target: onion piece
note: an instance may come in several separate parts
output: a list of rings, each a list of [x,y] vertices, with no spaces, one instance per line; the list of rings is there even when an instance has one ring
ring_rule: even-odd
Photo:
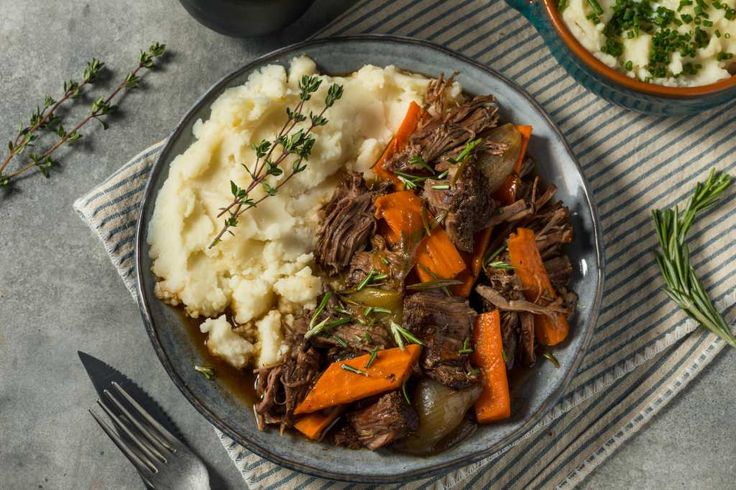
[[[428,378],[424,378],[418,384],[414,392],[413,405],[419,417],[419,425],[418,430],[405,438],[395,447],[400,450],[411,454],[424,455],[436,452],[445,437],[452,433],[465,419],[466,413],[473,405],[481,393],[481,386],[477,385],[461,390],[454,390]]]
[[[477,163],[480,167],[488,182],[488,187],[492,193],[498,190],[508,176],[512,173],[514,165],[518,159],[522,143],[522,135],[515,126],[509,123],[493,129],[484,138],[487,142],[499,143],[507,145],[506,150],[500,155],[495,155],[488,152],[479,152]]]

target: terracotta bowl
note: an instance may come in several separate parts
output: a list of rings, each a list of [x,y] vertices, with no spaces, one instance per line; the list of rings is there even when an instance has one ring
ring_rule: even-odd
[[[522,13],[532,24],[542,36],[554,57],[574,78],[591,91],[611,102],[636,111],[659,115],[677,115],[698,113],[721,106],[736,99],[736,75],[715,83],[697,87],[669,87],[643,82],[629,77],[621,72],[609,67],[599,60],[579,42],[569,30],[557,8],[557,0],[506,0],[508,4]]]

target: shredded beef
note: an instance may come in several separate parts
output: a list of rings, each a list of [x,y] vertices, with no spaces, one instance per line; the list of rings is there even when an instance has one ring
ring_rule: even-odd
[[[418,428],[418,417],[415,411],[404,399],[399,391],[394,391],[383,395],[374,403],[358,410],[347,414],[348,421],[356,433],[359,441],[362,445],[372,450],[386,446],[414,431]]]
[[[346,420],[340,420],[327,435],[327,439],[334,445],[339,447],[343,447],[351,449],[359,449],[363,447],[356,431]]]
[[[324,209],[324,217],[317,238],[317,245],[315,251],[315,261],[330,275],[336,274],[349,265],[350,261],[355,253],[365,248],[371,235],[375,233],[376,225],[373,209],[374,199],[377,193],[368,189],[360,174],[352,173],[347,176]]]
[[[407,297],[404,301],[404,326],[417,335],[426,345],[422,353],[421,366],[427,376],[456,390],[467,387],[477,382],[477,374],[470,364],[468,353],[462,353],[464,343],[469,340],[474,322],[477,314],[464,299],[457,297],[450,297],[439,294],[421,292]]]
[[[390,337],[383,326],[379,325],[370,325],[356,323],[342,325],[334,328],[322,335],[317,335],[310,338],[310,341],[315,345],[321,347],[335,347],[337,351],[344,351],[344,355],[337,355],[341,358],[353,357],[347,354],[363,353],[367,352],[376,347],[382,349],[388,346],[392,345]]]
[[[406,275],[411,268],[410,258],[400,251],[393,251],[388,249],[384,238],[378,234],[371,238],[371,251],[359,251],[352,257],[345,281],[348,288],[357,286],[372,272],[386,275],[387,279],[381,281],[388,287],[394,289],[401,289]]]

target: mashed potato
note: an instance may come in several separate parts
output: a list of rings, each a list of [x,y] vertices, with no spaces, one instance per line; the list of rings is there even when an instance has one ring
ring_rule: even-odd
[[[305,112],[321,110],[328,86],[334,82],[343,85],[345,95],[327,112],[328,124],[315,130],[316,141],[306,170],[296,175],[276,194],[241,216],[238,226],[215,247],[207,248],[222,227],[223,219],[217,217],[220,208],[231,202],[230,180],[245,188],[251,179],[241,165],[256,160],[251,145],[263,139],[272,139],[285,122],[286,107],[294,107],[298,100],[298,81],[304,74],[316,74],[316,64],[305,56],[292,60],[288,71],[280,65],[267,66],[252,74],[244,85],[227,89],[212,105],[210,118],[194,125],[195,142],[172,162],[167,180],[159,192],[148,234],[158,297],[171,304],[182,304],[190,316],[213,318],[202,325],[202,330],[209,333],[208,350],[239,368],[253,361],[260,367],[276,364],[283,353],[282,317],[314,304],[322,289],[321,279],[314,274],[312,257],[321,206],[330,199],[342,168],[367,173],[399,125],[411,101],[422,101],[429,80],[420,76],[402,73],[393,67],[366,66],[347,77],[324,77],[319,91],[306,106]],[[237,335],[223,312],[238,325]],[[273,186],[285,175],[273,178]]]
[[[582,45],[608,66],[622,71],[633,78],[653,83],[670,86],[699,86],[713,83],[731,76],[736,70],[736,0],[659,0],[655,2],[647,0],[568,0],[562,12],[562,16],[569,29]],[[631,17],[635,11],[640,18],[638,30],[633,24]],[[599,5],[603,13],[597,14],[594,5]]]

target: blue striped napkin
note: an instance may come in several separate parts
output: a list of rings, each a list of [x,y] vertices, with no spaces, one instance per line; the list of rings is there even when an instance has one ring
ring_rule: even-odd
[[[736,162],[736,103],[700,116],[662,118],[627,112],[600,99],[583,89],[559,67],[534,29],[516,12],[500,1],[466,0],[449,2],[441,0],[366,0],[360,2],[325,29],[318,36],[370,33],[387,33],[423,38],[449,47],[490,66],[519,83],[541,103],[566,136],[584,169],[599,207],[607,250],[607,281],[600,318],[587,355],[562,399],[533,430],[517,443],[484,460],[446,475],[398,486],[404,488],[472,488],[489,485],[514,488],[569,487],[577,483],[660,410],[725,347],[717,337],[696,328],[657,287],[660,283],[652,254],[657,241],[649,220],[650,208],[670,206],[686,198],[697,180],[703,180],[712,166],[734,173]],[[134,286],[133,243],[135,220],[149,170],[161,147],[161,142],[139,154],[106,181],[76,202],[74,207],[98,235],[132,294]],[[692,260],[718,307],[732,322],[736,313],[736,195],[732,190],[722,206],[705,214],[692,230]],[[250,488],[340,488],[349,486],[293,472],[262,459],[220,434],[223,444]]]

